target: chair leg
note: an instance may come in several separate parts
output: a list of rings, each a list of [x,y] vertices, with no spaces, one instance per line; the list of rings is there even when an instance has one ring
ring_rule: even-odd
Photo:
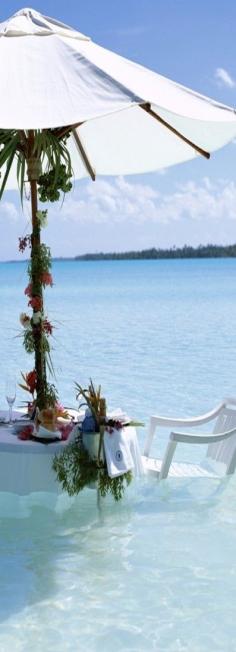
[[[159,480],[167,478],[172,460],[174,455],[177,444],[177,442],[175,441],[169,441],[168,445],[167,446],[166,452],[164,456],[161,468],[159,478]]]
[[[149,457],[150,450],[156,427],[155,418],[150,417],[150,423],[148,432],[147,437],[145,442],[143,455],[147,457]]]
[[[234,473],[235,472],[236,462],[236,450],[235,450],[233,455],[228,466],[226,471],[226,475],[230,475]]]

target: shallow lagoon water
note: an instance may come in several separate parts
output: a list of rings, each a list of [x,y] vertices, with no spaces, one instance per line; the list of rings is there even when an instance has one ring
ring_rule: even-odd
[[[87,490],[74,501],[64,501],[55,512],[46,505],[38,506],[29,500],[19,518],[13,518],[14,508],[8,496],[0,497],[1,518],[0,523],[0,652],[62,651],[131,652],[150,650],[161,652],[203,652],[232,650],[235,633],[235,500],[236,476],[228,481],[168,481],[159,485],[152,479],[135,480],[121,504],[115,505],[109,497],[98,512],[95,491]],[[150,413],[177,414],[194,414],[210,409],[224,396],[235,394],[236,261],[232,260],[140,261],[92,263],[54,263],[55,288],[46,292],[49,316],[56,325],[53,357],[61,398],[67,405],[75,405],[74,381],[86,383],[90,376],[102,385],[111,407],[120,405],[133,416],[147,422]],[[23,264],[0,264],[2,319],[0,405],[5,408],[4,376],[10,367],[17,375],[32,368],[31,359],[22,351],[18,316],[27,306],[23,291],[27,282]],[[200,458],[203,451],[181,447],[178,456]],[[165,433],[161,433],[155,451],[163,451]],[[142,448],[146,429],[139,430],[139,440]],[[26,397],[19,392],[18,403]]]

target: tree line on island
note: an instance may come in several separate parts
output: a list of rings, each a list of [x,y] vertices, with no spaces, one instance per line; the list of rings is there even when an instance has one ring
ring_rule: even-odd
[[[216,245],[209,244],[205,245],[200,245],[196,247],[185,245],[182,247],[174,247],[167,249],[162,249],[152,248],[139,251],[118,252],[104,253],[103,252],[97,253],[89,253],[76,256],[74,260],[83,261],[114,260],[138,260],[173,259],[200,258],[213,258],[236,257],[236,244],[223,246],[224,245]]]

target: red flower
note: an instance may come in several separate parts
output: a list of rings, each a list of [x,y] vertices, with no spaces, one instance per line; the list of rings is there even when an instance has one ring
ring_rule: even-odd
[[[63,441],[67,440],[74,427],[74,424],[72,423],[65,425],[59,425],[58,428],[61,433],[61,440]]]
[[[28,425],[23,428],[22,431],[18,434],[18,438],[24,441],[31,439],[31,437],[33,430],[33,423],[32,425]]]
[[[41,280],[42,284],[44,287],[48,285],[53,286],[53,280],[52,275],[48,272],[43,272],[41,276]]]
[[[36,311],[40,311],[42,307],[42,298],[39,296],[33,296],[28,303],[28,306],[31,306]]]
[[[32,371],[25,375],[25,379],[26,383],[29,388],[31,394],[33,395],[34,391],[36,390],[37,382],[37,375],[35,370]]]
[[[19,237],[19,251],[23,253],[27,246],[29,246],[31,243],[31,237],[29,236]]]
[[[44,320],[43,321],[43,328],[44,332],[48,335],[52,335],[53,329],[53,327],[50,322],[46,319]]]
[[[122,429],[123,426],[121,421],[112,419],[109,419],[106,423],[105,428],[106,430],[109,434],[113,434],[113,431]]]
[[[32,295],[32,283],[29,283],[27,287],[25,289],[24,294],[27,296],[31,297]]]

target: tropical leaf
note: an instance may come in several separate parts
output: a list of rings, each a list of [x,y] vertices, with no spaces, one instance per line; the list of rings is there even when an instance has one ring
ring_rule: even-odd
[[[5,174],[4,175],[0,188],[0,201],[1,199],[3,194],[7,181],[11,168],[15,155],[16,151],[16,147],[15,145],[15,150],[13,147],[12,150],[7,161]]]
[[[15,144],[15,139],[10,140],[12,141],[6,143],[0,152],[0,167],[2,167],[7,161],[11,155],[13,151],[15,152],[16,149]]]
[[[20,151],[17,155],[17,180],[19,188],[21,200],[21,205],[23,206],[24,187],[25,179],[25,167],[26,163],[25,158],[21,152]]]
[[[55,372],[51,356],[50,351],[47,351],[46,356],[46,364],[50,374],[51,374],[51,376],[55,378]]]
[[[30,393],[31,393],[29,387],[26,386],[20,383],[18,383],[18,386],[24,390],[29,392]]]

